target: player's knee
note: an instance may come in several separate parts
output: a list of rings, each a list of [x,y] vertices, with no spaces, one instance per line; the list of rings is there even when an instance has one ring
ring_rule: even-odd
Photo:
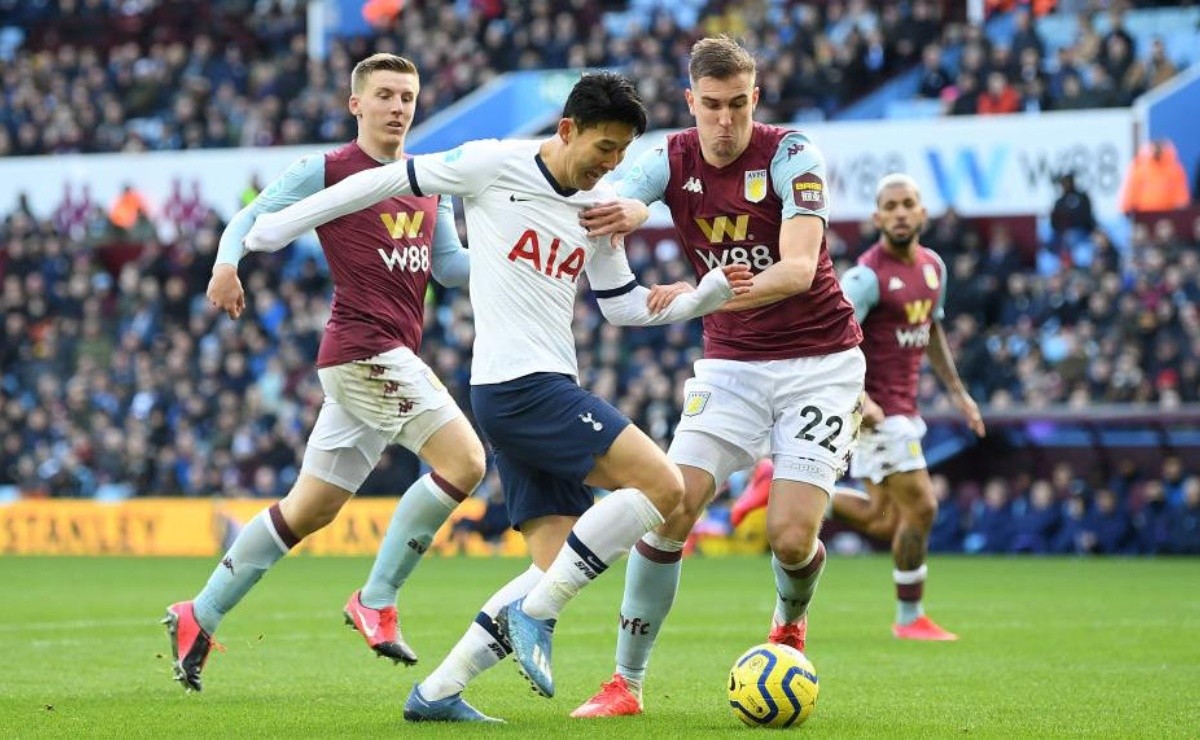
[[[667,465],[662,467],[641,490],[650,499],[661,514],[666,518],[674,516],[683,501],[685,488],[683,478],[677,467],[673,465]]]
[[[768,533],[772,552],[779,561],[785,563],[797,563],[805,561],[812,553],[815,547],[819,530],[819,522],[815,525],[807,522],[793,522]]]
[[[458,455],[445,471],[439,471],[440,475],[449,480],[465,492],[469,493],[479,486],[486,473],[486,457],[482,445],[476,439],[474,444],[469,446]]]
[[[937,501],[931,496],[922,496],[911,503],[905,510],[904,515],[907,521],[920,528],[926,530],[931,528],[937,513]]]

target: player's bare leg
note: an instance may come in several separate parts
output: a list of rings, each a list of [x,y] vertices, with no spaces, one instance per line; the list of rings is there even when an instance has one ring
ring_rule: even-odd
[[[413,483],[403,495],[394,512],[366,584],[350,596],[343,611],[347,624],[359,632],[376,655],[407,665],[417,662],[417,654],[405,641],[399,627],[395,603],[399,590],[420,561],[437,531],[453,511],[478,486],[487,468],[482,444],[464,416],[456,415],[437,429],[421,447],[417,454],[434,470]]]
[[[554,690],[551,666],[552,633],[558,614],[581,589],[604,572],[644,535],[661,524],[680,502],[684,491],[683,478],[678,468],[646,434],[630,424],[622,431],[605,454],[599,456],[585,483],[613,491],[585,513],[570,531],[564,544],[546,569],[546,575],[524,598],[505,608],[498,617],[502,630],[511,641],[513,652],[523,673],[539,693],[552,697]]]
[[[830,504],[832,517],[836,520],[847,524],[857,531],[870,537],[886,542],[891,542],[895,535],[898,522],[895,507],[889,500],[887,487],[865,481],[867,490],[865,494],[854,489],[840,488],[835,489]]]
[[[680,578],[682,549],[686,539],[715,494],[715,480],[710,472],[687,465],[679,465],[684,481],[684,494],[680,504],[657,529],[641,538],[630,552],[626,573],[625,590],[619,619],[616,670],[609,681],[602,683],[600,691],[575,710],[570,716],[578,718],[595,718],[636,715],[643,711],[642,688],[650,654],[674,601]]]
[[[956,640],[957,636],[943,629],[925,615],[922,604],[923,590],[927,572],[926,561],[929,535],[937,512],[937,503],[927,470],[923,469],[889,475],[883,483],[897,512],[898,524],[892,543],[893,560],[895,565],[894,576],[898,598],[897,619],[892,631],[896,637],[905,639],[943,641]]]
[[[188,689],[199,691],[201,687],[201,672],[215,641],[213,637],[221,619],[237,604],[271,567],[304,537],[328,524],[353,493],[309,474],[301,473],[293,488],[284,499],[262,511],[243,528],[198,595],[191,601],[178,602],[168,607],[165,619],[173,653],[175,677]]]
[[[769,641],[791,646],[801,651],[805,649],[807,611],[825,563],[825,549],[818,536],[829,497],[825,490],[811,483],[777,479],[773,483],[767,514],[767,533],[773,556],[772,560],[778,595]]]

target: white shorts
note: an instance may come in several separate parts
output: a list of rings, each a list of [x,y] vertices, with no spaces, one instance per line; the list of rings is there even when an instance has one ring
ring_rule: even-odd
[[[331,478],[326,464],[307,472],[349,490],[356,490],[378,462],[384,449],[390,444],[397,443],[417,454],[432,435],[450,421],[463,415],[446,389],[427,365],[408,348],[400,347],[373,357],[319,369],[318,376],[326,396],[308,442],[309,450],[335,451],[349,448],[359,451],[366,468],[359,481],[360,466],[356,464],[353,471],[343,469]],[[305,468],[311,468],[318,457],[305,454]]]
[[[695,377],[686,382],[683,414],[676,431],[678,446],[673,440],[668,456],[675,462],[709,471],[720,486],[730,471],[751,467],[761,457],[771,454],[776,466],[775,478],[807,482],[830,492],[845,470],[859,424],[858,403],[864,387],[865,359],[858,347],[830,355],[768,361],[700,360],[695,364]],[[721,440],[726,444],[703,451],[689,432],[699,432]],[[720,450],[733,450],[733,459]]]
[[[851,476],[858,479],[866,479],[878,485],[890,474],[926,469],[927,465],[923,453],[921,441],[927,430],[926,423],[919,417],[889,416],[873,430],[863,429],[852,456],[850,472]]]

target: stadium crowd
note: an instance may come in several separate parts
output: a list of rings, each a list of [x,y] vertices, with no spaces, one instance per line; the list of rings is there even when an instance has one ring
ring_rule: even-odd
[[[697,10],[698,24],[684,28],[669,2],[650,3],[648,14],[620,16],[622,22],[604,23],[605,11],[624,4],[591,0],[447,3],[413,0],[373,38],[333,39],[325,59],[307,61],[304,4],[240,0],[125,3],[105,0],[65,0],[60,2],[15,4],[0,23],[9,32],[0,47],[4,105],[0,106],[0,156],[74,152],[133,151],[298,144],[349,139],[354,126],[345,108],[343,87],[353,63],[371,50],[409,54],[425,73],[416,124],[506,71],[537,68],[618,67],[637,79],[644,99],[651,102],[651,128],[682,127],[691,122],[679,91],[684,86],[686,50],[700,35],[727,32],[744,38],[760,57],[761,113],[766,120],[787,121],[828,115],[903,70],[926,64],[922,94],[953,97],[956,112],[983,112],[986,97],[973,94],[992,70],[1013,80],[1042,79],[1043,94],[1059,97],[1067,78],[1091,82],[1085,105],[1109,104],[1096,97],[1103,84],[1094,70],[1121,67],[1120,79],[1141,90],[1170,70],[1132,62],[1132,46],[1120,62],[1093,50],[1059,64],[1048,78],[1035,32],[1020,48],[991,43],[978,27],[944,23],[945,13],[934,0],[916,0],[910,4],[850,0],[825,3],[710,0]],[[942,64],[942,47],[964,48],[958,84]],[[1039,70],[1029,72],[1027,49]],[[1068,75],[1075,68],[1092,70],[1086,75]]]
[[[0,0],[0,8],[26,14],[24,44],[0,49],[5,101],[0,107],[0,154],[161,149],[339,141],[351,138],[343,88],[352,62],[370,49],[414,51],[426,75],[419,112],[426,117],[504,70],[548,66],[621,64],[639,80],[658,128],[688,123],[677,87],[685,49],[695,35],[726,30],[746,36],[763,54],[764,120],[789,120],[809,109],[832,110],[941,46],[936,3],[915,0],[905,14],[893,3],[705,3],[698,28],[684,31],[666,9],[652,14],[644,37],[610,34],[599,15],[610,3],[412,2],[380,38],[334,43],[326,62],[306,64],[300,3],[235,1],[136,4],[143,12],[120,13],[106,0],[13,5]],[[7,204],[0,232],[0,486],[34,495],[281,495],[295,479],[303,443],[323,396],[312,367],[332,288],[322,262],[305,248],[248,258],[242,271],[249,306],[238,323],[211,313],[204,295],[222,223],[201,192],[183,182],[153,214],[132,186],[114,204],[93,203],[86,190],[68,190],[53,213],[34,213],[26,203]],[[1129,245],[1117,245],[1092,223],[1069,244],[1046,247],[1036,265],[1003,225],[982,230],[949,212],[931,224],[923,241],[943,254],[951,275],[945,327],[971,394],[993,408],[1139,401],[1169,407],[1200,400],[1200,220],[1185,234],[1166,220],[1135,228]],[[1198,470],[1145,471],[1126,486],[1089,478],[1069,489],[1052,480],[980,481],[946,498],[939,524],[945,547],[976,551],[1197,551]],[[592,301],[580,300],[575,316],[582,382],[618,405],[657,441],[666,442],[681,411],[679,393],[699,353],[699,324],[633,330],[607,325]],[[432,291],[426,317],[425,357],[466,410],[472,310],[463,291]],[[627,245],[630,260],[644,284],[674,282],[686,274],[672,240],[632,237]],[[386,458],[362,493],[394,493],[406,487],[412,467],[398,455]],[[860,243],[830,235],[840,272],[875,237],[865,229]],[[968,32],[962,59],[997,66],[980,33]],[[919,386],[923,408],[946,408],[935,379],[927,374]],[[1045,512],[1045,484],[1051,486],[1052,513]],[[1126,529],[1106,525],[1115,510]]]

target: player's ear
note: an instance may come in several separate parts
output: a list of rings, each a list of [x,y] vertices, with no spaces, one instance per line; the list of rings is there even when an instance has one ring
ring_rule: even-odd
[[[696,113],[694,105],[694,96],[691,88],[685,88],[685,100],[690,114],[694,116]]]
[[[872,214],[872,223],[874,227],[878,230],[882,230],[882,221],[878,207]]]
[[[352,115],[356,117],[361,116],[360,100],[357,95],[352,94],[348,100],[348,108]]]
[[[751,106],[752,110],[756,108],[760,95],[760,88],[757,86],[755,86],[752,91],[751,98]]]
[[[557,128],[557,134],[562,140],[564,144],[569,144],[574,135],[575,129],[575,123],[573,119],[565,117],[560,119]]]

